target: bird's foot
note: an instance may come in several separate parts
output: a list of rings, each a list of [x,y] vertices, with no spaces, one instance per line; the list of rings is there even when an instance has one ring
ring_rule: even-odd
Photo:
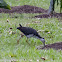
[[[17,40],[17,44],[19,44],[19,40]]]
[[[27,40],[25,41],[30,45]]]
[[[19,44],[19,40],[21,39],[20,37],[18,41],[17,39],[17,44]]]

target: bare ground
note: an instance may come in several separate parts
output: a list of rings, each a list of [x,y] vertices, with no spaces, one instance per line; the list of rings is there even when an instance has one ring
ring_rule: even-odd
[[[45,47],[40,46],[42,45],[35,47],[38,49],[51,49],[51,48],[56,50],[60,50],[58,49],[62,50],[62,42],[57,42],[59,43],[56,43],[45,45]]]
[[[44,46],[46,47],[44,47],[40,49],[45,49],[46,48],[47,49],[52,48],[57,50],[60,49],[62,50],[62,42],[58,42],[58,43],[51,44]]]
[[[35,18],[53,18],[51,17],[61,18],[62,17],[62,13],[56,13],[52,15],[44,14],[35,16]]]
[[[5,9],[0,8],[0,13],[46,13],[46,14],[39,15],[33,16],[36,18],[49,18],[54,17],[58,18],[62,17],[62,13],[56,13],[52,15],[51,16],[47,14],[47,12],[49,11],[42,8],[34,6],[26,5],[23,6],[17,6],[11,7],[11,10]]]
[[[3,13],[1,12],[6,13],[46,13],[48,11],[42,8],[37,7],[35,6],[25,5],[23,6],[19,6],[11,7],[11,10],[5,9],[0,8],[0,13]]]
[[[19,6],[11,7],[11,10],[5,9],[0,8],[0,13],[47,13],[49,11],[42,8],[37,7],[35,6],[25,5],[23,6]],[[40,49],[45,49],[46,48],[47,49],[52,48],[57,50],[60,49],[62,50],[62,42],[60,42],[58,43],[51,44],[44,46],[46,47],[41,48],[41,45],[40,47],[39,45]],[[56,13],[52,15],[51,16],[47,14],[44,14],[35,16],[35,18],[45,18],[54,17],[58,17],[56,18],[62,17],[62,13]]]

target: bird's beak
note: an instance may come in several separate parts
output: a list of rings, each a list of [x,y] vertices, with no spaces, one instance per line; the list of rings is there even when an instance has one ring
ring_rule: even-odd
[[[45,41],[43,41],[44,46],[45,48]]]
[[[40,40],[41,40],[45,48],[45,39],[41,38]]]

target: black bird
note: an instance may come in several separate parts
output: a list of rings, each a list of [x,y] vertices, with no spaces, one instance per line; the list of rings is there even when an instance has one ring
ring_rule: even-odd
[[[21,23],[20,25],[19,23],[20,27],[17,27],[17,30],[18,28],[21,32],[25,33],[24,34],[27,38],[34,37],[38,39],[40,39],[40,41],[42,41],[45,47],[45,39],[40,36],[35,29],[28,27],[22,27]]]

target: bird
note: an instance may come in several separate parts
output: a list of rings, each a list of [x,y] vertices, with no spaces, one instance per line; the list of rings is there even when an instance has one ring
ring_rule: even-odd
[[[45,39],[40,36],[36,30],[30,27],[24,27],[20,24],[18,25],[21,26],[16,28],[21,31],[27,38],[27,39],[33,37],[39,39],[41,42],[42,40],[42,42],[45,47]]]

